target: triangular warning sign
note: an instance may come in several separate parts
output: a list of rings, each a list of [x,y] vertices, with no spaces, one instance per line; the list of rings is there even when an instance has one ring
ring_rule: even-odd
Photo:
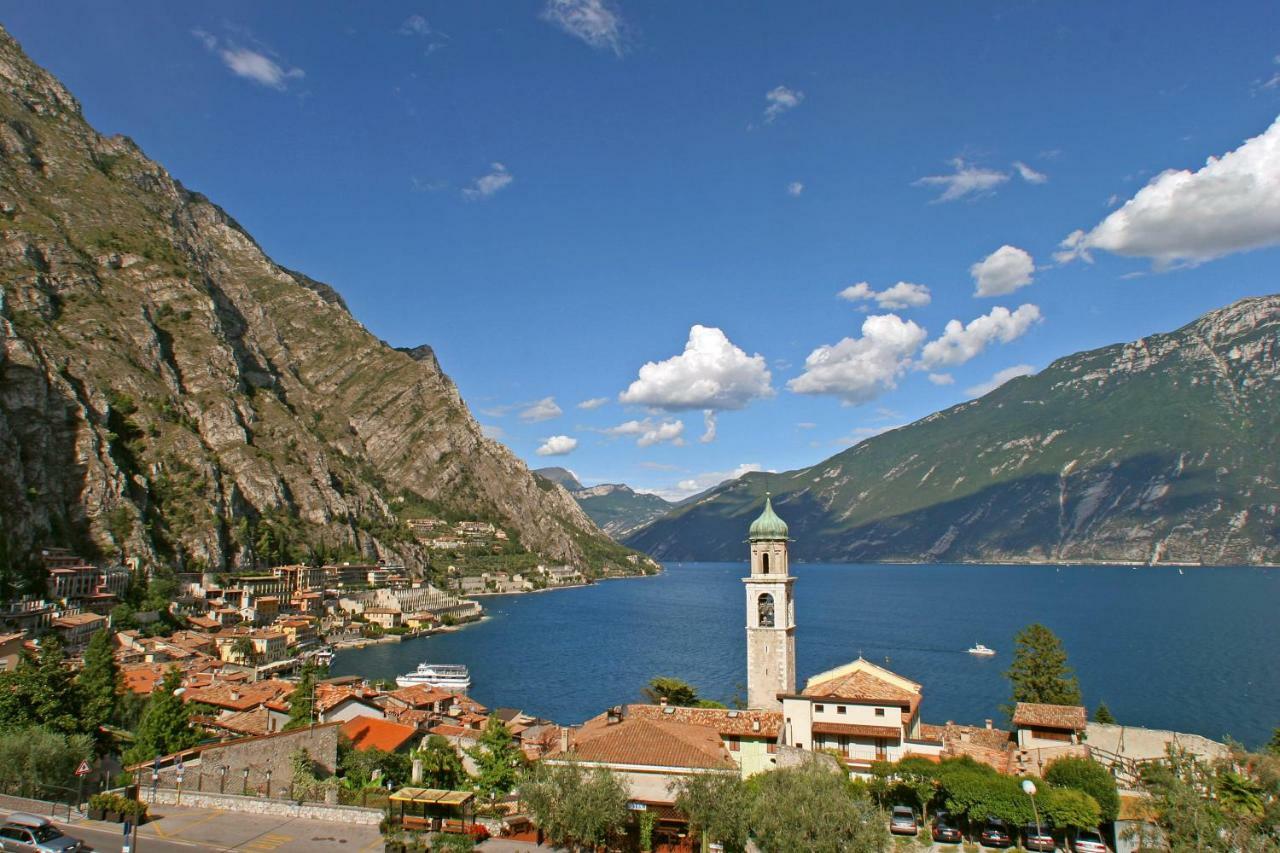
[[[91,772],[91,768],[87,760],[82,760],[75,772],[75,775],[79,776],[83,776],[87,775]]]

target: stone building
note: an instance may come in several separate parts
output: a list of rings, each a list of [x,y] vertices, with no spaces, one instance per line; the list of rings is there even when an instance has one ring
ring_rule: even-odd
[[[743,579],[746,588],[748,705],[752,709],[781,710],[780,694],[794,694],[796,685],[795,641],[794,578],[789,575],[788,526],[774,512],[767,496],[764,511],[749,527],[750,555],[750,576]]]

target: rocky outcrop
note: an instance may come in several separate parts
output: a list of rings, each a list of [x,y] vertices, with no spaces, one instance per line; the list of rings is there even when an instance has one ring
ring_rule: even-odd
[[[203,196],[187,190],[125,137],[104,138],[87,125],[74,98],[0,30],[0,512],[0,532],[13,550],[46,542],[224,567],[249,563],[267,543],[417,561],[423,556],[396,514],[404,508],[495,521],[528,548],[564,562],[625,561],[626,552],[605,538],[565,491],[544,488],[509,450],[484,436],[428,346],[406,353],[390,348],[362,327],[333,288],[275,264],[234,220]]]
[[[1280,563],[1280,295],[1245,299],[1207,315],[1179,330],[1062,358],[1034,376],[1015,379],[987,395],[861,443],[813,467],[782,474],[753,474],[720,486],[624,539],[627,543],[664,559],[740,559],[742,534],[770,487],[777,512],[789,522],[797,558],[818,560],[1201,562],[1214,565]]]

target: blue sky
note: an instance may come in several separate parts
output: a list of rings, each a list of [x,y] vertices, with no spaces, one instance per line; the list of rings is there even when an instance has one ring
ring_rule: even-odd
[[[1274,3],[1240,3],[1208,15],[1203,3],[711,3],[574,0],[373,3],[106,2],[7,2],[0,22],[79,97],[96,128],[130,136],[188,186],[208,195],[242,222],[276,261],[335,285],[370,331],[399,347],[431,343],[480,421],[532,465],[564,464],[587,482],[613,481],[680,496],[748,466],[780,471],[817,462],[865,436],[970,398],[995,379],[1040,368],[1071,352],[1174,328],[1239,297],[1275,292],[1280,223],[1280,11]]]

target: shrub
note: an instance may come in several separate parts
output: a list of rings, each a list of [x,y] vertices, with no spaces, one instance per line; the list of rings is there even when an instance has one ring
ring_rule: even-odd
[[[1120,801],[1115,780],[1109,771],[1100,764],[1088,758],[1063,757],[1049,764],[1044,775],[1045,780],[1054,786],[1082,791],[1092,797],[1099,805],[1102,821],[1113,821],[1119,814]]]

